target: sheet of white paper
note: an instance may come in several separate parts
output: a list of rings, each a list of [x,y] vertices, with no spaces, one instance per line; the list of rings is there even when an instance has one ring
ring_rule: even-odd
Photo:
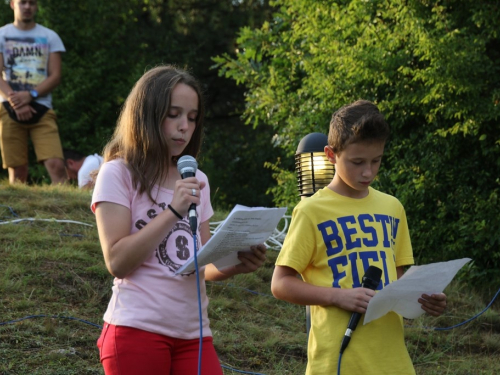
[[[287,210],[285,207],[281,208],[249,207],[240,205],[236,205],[225,220],[221,226],[213,235],[210,239],[197,253],[198,267],[213,263],[219,270],[240,263],[237,257],[237,252],[246,250],[250,251],[250,246],[264,243],[270,236]],[[193,271],[195,268],[194,257],[186,262],[183,266],[176,271],[176,275],[181,273]]]
[[[390,311],[396,312],[408,319],[414,319],[425,313],[418,301],[422,294],[428,294],[441,293],[451,281],[459,270],[472,259],[468,258],[463,258],[455,260],[419,266],[413,266],[398,280],[390,284],[376,294],[370,301],[364,319],[364,325],[385,315]]]

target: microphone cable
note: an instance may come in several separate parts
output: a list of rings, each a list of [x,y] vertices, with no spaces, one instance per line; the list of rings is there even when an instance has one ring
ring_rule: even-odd
[[[199,270],[197,256],[197,237],[196,232],[193,233],[194,251],[194,256],[195,270],[197,286],[198,309],[199,317],[199,329],[200,333],[199,340],[198,366],[198,375],[201,375],[202,348],[203,336],[203,322],[202,315],[201,298],[200,285]]]

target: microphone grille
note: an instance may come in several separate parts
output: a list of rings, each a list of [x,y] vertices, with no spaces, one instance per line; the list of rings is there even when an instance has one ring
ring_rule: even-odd
[[[197,162],[195,158],[189,155],[185,155],[180,158],[179,159],[177,163],[177,168],[179,172],[182,176],[183,173],[189,172],[196,173],[198,166]]]
[[[382,270],[379,268],[374,266],[370,266],[365,273],[365,274],[362,279],[363,287],[375,290],[380,282],[382,273]]]

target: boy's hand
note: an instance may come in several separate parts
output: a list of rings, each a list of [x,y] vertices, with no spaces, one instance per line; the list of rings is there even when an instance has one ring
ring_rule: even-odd
[[[251,252],[243,251],[238,253],[238,259],[242,262],[235,266],[234,265],[237,274],[242,273],[250,273],[255,271],[264,264],[266,257],[266,253],[267,249],[264,244],[258,244],[260,245],[250,246]]]
[[[344,289],[335,289],[338,294],[338,298],[336,303],[333,303],[337,306],[347,311],[354,312],[362,313],[366,313],[367,308],[368,304],[371,299],[376,293],[375,291],[367,288],[358,287],[360,288]]]
[[[430,295],[424,294],[417,300],[421,305],[422,309],[432,316],[441,316],[444,311],[446,307],[447,301],[447,297],[443,292],[438,294],[434,294]]]

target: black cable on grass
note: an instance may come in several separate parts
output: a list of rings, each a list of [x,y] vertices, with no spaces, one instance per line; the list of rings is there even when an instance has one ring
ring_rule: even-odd
[[[3,205],[0,204],[0,207],[5,207],[9,209],[13,217],[19,217],[17,213],[9,206]]]
[[[102,326],[82,319],[72,317],[53,315],[49,315],[42,314],[38,315],[33,315],[24,317],[19,319],[13,320],[6,322],[0,323],[0,326],[19,322],[24,320],[38,318],[66,319],[78,321],[98,328],[102,330]],[[260,373],[248,372],[240,370],[235,369],[231,367],[227,366],[221,364],[221,367],[239,373],[255,375],[266,375]]]
[[[232,371],[234,372],[246,374],[261,375],[265,375],[265,374],[250,372],[248,372],[240,370],[235,369],[221,364],[221,367]]]
[[[56,319],[65,319],[77,321],[102,329],[102,326],[82,319],[71,317],[62,316],[54,315],[47,315],[41,314],[39,315],[34,315],[28,316],[18,319],[5,322],[0,322],[0,326],[16,323],[25,320],[29,319],[46,317]],[[493,303],[500,293],[500,288],[491,301],[484,310],[477,314],[473,317],[463,322],[453,326],[440,328],[438,327],[430,328],[425,326],[424,328],[432,329],[438,331],[448,330],[456,328],[461,326],[475,319],[481,315],[490,308]],[[221,367],[225,368],[232,371],[240,373],[256,375],[265,375],[259,373],[247,372],[235,369],[221,364]],[[254,294],[266,296],[271,296],[268,295],[252,291],[248,289],[238,287],[237,288],[243,289]],[[237,286],[230,284],[224,284],[233,287]],[[217,281],[216,284],[220,284]]]
[[[250,293],[267,297],[274,297],[273,295],[259,292],[255,291],[242,287],[234,285],[234,284],[217,281],[211,281],[211,283],[216,285],[223,286],[228,286],[234,288],[241,289]]]
[[[5,322],[0,322],[0,326],[15,323],[29,319],[40,318],[64,319],[77,321],[102,329],[102,326],[82,319],[71,317],[52,315],[38,314],[40,315],[32,315],[28,316],[18,319]]]
[[[68,234],[60,232],[59,235],[63,237],[65,236],[66,237],[77,237],[81,238],[85,237],[84,235],[80,234]]]
[[[500,288],[496,293],[493,298],[487,306],[481,312],[470,318],[462,322],[452,326],[448,327],[421,327],[424,329],[439,331],[451,330],[452,329],[457,328],[468,323],[477,318],[489,309],[493,303],[500,293]],[[407,326],[405,327],[414,328],[420,328],[418,327]]]

